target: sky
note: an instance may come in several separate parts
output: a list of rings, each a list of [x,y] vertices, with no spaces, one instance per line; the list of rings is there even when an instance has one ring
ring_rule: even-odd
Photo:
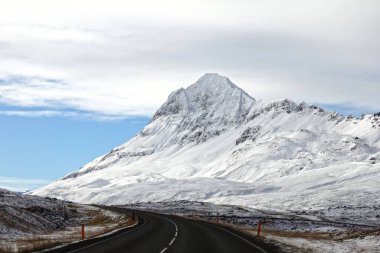
[[[0,147],[0,186],[9,190],[24,191],[42,186],[78,169],[88,162],[101,155],[102,155],[131,138],[149,121],[149,118],[141,117],[132,119],[107,121],[108,122],[89,120],[80,118],[50,117],[41,118],[37,117],[0,116],[0,138],[1,142]]]
[[[298,102],[304,101],[346,114],[374,113],[380,110],[378,95],[380,84],[380,0],[235,0],[150,1],[84,0],[2,0],[0,14],[0,187],[24,190],[37,187],[77,169],[82,165],[135,135],[147,122],[171,91],[190,85],[206,72],[215,72],[228,77],[255,98],[270,101],[288,98]]]

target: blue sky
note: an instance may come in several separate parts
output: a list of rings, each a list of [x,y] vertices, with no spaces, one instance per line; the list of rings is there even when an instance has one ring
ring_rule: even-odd
[[[7,188],[13,190],[25,190],[38,187],[63,176],[68,173],[76,170],[88,162],[101,155],[106,153],[118,145],[122,144],[139,132],[149,119],[144,117],[110,121],[102,121],[96,120],[61,117],[30,117],[8,116],[0,116],[0,187]]]

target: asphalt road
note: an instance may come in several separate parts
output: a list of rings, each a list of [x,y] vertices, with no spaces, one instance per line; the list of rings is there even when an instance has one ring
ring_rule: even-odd
[[[201,253],[205,252],[210,253],[225,253],[236,252],[243,253],[247,252],[254,253],[272,253],[272,251],[264,250],[263,245],[257,246],[250,238],[235,231],[229,229],[205,222],[191,220],[175,216],[169,216],[158,214],[134,211],[139,217],[139,225],[132,228],[125,229],[106,237],[81,242],[46,252],[53,253],[71,252],[84,253],[104,253],[108,252],[127,253],[174,253],[172,252],[185,253]],[[132,210],[121,209],[117,211],[130,213]]]

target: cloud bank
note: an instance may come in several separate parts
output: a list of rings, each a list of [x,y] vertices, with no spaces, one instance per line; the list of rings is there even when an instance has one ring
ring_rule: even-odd
[[[230,78],[255,98],[270,100],[289,98],[299,102],[340,105],[361,108],[367,113],[380,111],[377,92],[380,86],[380,14],[380,2],[375,0],[331,1],[274,0],[236,1],[150,1],[142,3],[135,1],[93,1],[71,0],[60,3],[46,0],[26,1],[14,0],[2,5],[0,12],[0,105],[17,107],[15,111],[1,111],[2,115],[42,116],[87,114],[107,118],[120,118],[152,115],[171,91],[192,83],[205,72],[217,72]]]
[[[0,177],[0,188],[8,189],[9,190],[19,192],[23,192],[36,189],[51,183],[51,181],[50,180],[30,179],[25,179],[6,177]]]

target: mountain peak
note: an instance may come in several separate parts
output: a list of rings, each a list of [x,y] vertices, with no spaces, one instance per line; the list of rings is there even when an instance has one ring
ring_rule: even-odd
[[[203,85],[207,86],[214,85],[231,85],[231,84],[236,87],[236,85],[232,84],[228,77],[220,75],[216,73],[205,73],[204,75],[200,77],[194,85]]]
[[[237,89],[244,93],[245,95],[250,97],[247,93],[238,87],[233,83],[231,81],[228,77],[220,75],[216,73],[207,73],[202,76],[193,84],[189,86],[186,90],[194,90],[198,92],[205,93],[205,92],[212,93],[217,90],[226,89]]]
[[[175,91],[170,94],[168,99],[155,114],[154,118],[164,115],[183,113],[202,113],[211,114],[217,117],[224,117],[228,115],[234,118],[241,117],[236,115],[246,114],[253,105],[255,100],[243,90],[231,82],[229,78],[215,73],[206,73],[193,84],[186,88],[187,89],[182,88]]]

